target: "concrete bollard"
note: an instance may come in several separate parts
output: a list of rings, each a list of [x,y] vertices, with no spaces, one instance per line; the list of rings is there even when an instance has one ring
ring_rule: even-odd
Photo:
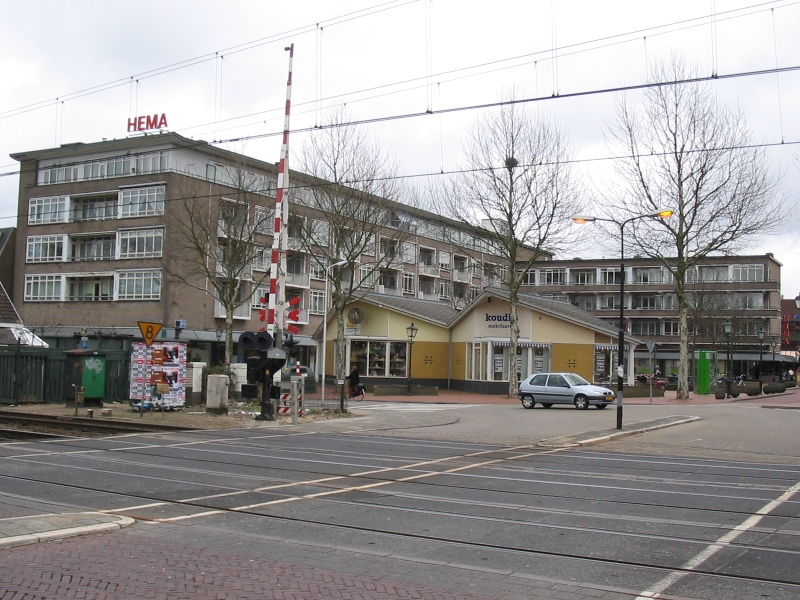
[[[227,414],[228,396],[228,376],[224,375],[209,375],[207,379],[207,391],[206,412],[214,414]]]

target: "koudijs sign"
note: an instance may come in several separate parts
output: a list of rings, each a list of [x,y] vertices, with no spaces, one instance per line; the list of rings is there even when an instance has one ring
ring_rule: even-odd
[[[490,323],[487,328],[510,328],[511,317],[510,313],[502,314],[503,315],[485,313],[485,321]]]

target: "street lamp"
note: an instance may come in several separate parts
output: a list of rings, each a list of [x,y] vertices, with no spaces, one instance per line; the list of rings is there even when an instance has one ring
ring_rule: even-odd
[[[411,390],[411,367],[412,349],[415,338],[418,332],[418,328],[414,326],[413,321],[410,326],[406,328],[408,339],[409,340],[407,362],[407,374],[408,378],[407,387],[408,385],[407,395],[410,396],[412,395]]]
[[[326,358],[326,343],[327,333],[328,307],[329,273],[330,269],[348,264],[347,260],[342,260],[326,267],[325,272],[324,310],[323,323],[322,348],[322,356],[321,360],[322,364],[321,377],[321,402],[324,403],[325,397]]]
[[[765,337],[766,333],[764,329],[760,328],[757,332],[758,337],[759,341],[759,358],[758,373],[759,389],[759,393],[763,393],[763,379],[762,375],[763,359],[763,344]]]
[[[579,224],[597,221],[603,221],[617,224],[620,229],[620,308],[618,354],[617,381],[618,386],[617,395],[617,421],[616,426],[617,430],[622,430],[624,373],[624,285],[625,277],[624,254],[624,226],[634,220],[646,218],[667,218],[674,214],[672,210],[663,208],[649,213],[634,216],[620,222],[614,219],[583,215],[572,216],[572,221]]]
[[[772,368],[773,382],[775,382],[775,374],[776,376],[775,369],[776,359],[775,355],[780,345],[780,341],[777,337],[771,339],[770,343],[772,351],[772,360],[773,358]],[[780,375],[780,371],[778,371],[777,375]]]
[[[726,388],[726,397],[730,398],[732,371],[731,341],[731,335],[733,330],[733,326],[730,319],[726,319],[723,324],[723,332],[727,340],[727,345]]]

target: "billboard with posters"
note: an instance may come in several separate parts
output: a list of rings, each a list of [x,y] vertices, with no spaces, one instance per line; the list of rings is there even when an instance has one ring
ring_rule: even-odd
[[[177,342],[153,342],[150,347],[141,342],[131,344],[131,355],[130,399],[136,402],[142,401],[144,392],[144,401],[152,403],[156,407],[176,408],[185,406],[185,395],[187,360],[187,344]],[[168,390],[158,395],[159,383],[163,391],[168,386]]]

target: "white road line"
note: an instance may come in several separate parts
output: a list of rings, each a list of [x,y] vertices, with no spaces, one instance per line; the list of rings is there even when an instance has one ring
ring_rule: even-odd
[[[800,481],[791,487],[778,498],[768,503],[751,516],[688,561],[681,568],[685,571],[674,571],[640,594],[635,600],[645,600],[655,598],[660,598],[662,593],[687,575],[686,570],[690,571],[695,569],[719,551],[729,545],[740,535],[753,528],[768,514],[776,508],[787,501],[800,490]]]
[[[373,410],[378,411],[383,410],[387,411],[408,412],[433,412],[480,406],[481,405],[461,404],[438,404],[416,403],[381,403],[379,404],[362,404],[356,405],[350,404],[348,408],[358,410]]]

